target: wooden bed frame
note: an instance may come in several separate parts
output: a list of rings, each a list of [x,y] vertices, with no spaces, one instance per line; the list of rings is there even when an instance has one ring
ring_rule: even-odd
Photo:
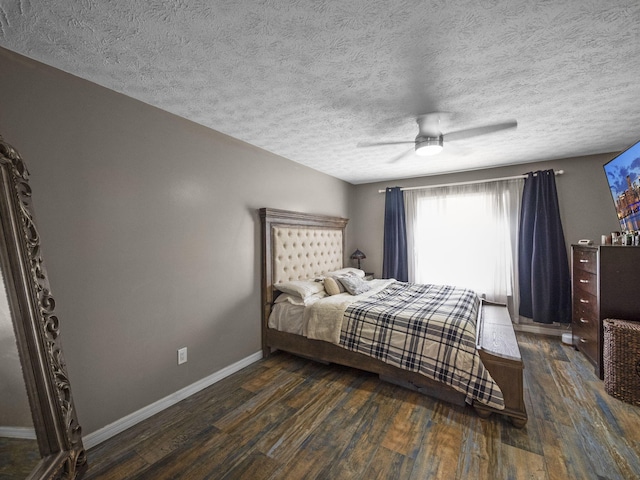
[[[261,220],[262,272],[262,347],[265,358],[274,350],[281,350],[318,361],[343,365],[378,374],[381,379],[395,383],[445,401],[465,406],[465,395],[452,388],[415,372],[406,371],[365,355],[342,348],[334,344],[278,331],[267,326],[274,300],[278,293],[274,288],[274,283],[309,278],[343,267],[345,238],[344,231],[349,219],[320,215],[314,215],[276,209],[262,208],[259,212]],[[527,422],[523,391],[523,366],[518,345],[508,311],[504,305],[483,302],[477,329],[477,347],[481,360],[503,392],[506,409],[498,410],[477,403],[473,405],[478,414],[484,418],[495,412],[508,416],[515,427],[522,428]]]

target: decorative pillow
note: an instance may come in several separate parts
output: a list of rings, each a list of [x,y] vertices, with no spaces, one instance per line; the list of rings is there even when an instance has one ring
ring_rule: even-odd
[[[284,293],[298,296],[304,299],[314,294],[324,291],[324,287],[323,283],[310,280],[299,280],[295,281],[284,282],[273,285],[276,289]]]
[[[338,280],[345,288],[351,295],[358,295],[367,291],[371,289],[371,285],[363,279],[358,276],[350,275],[345,275],[347,276],[338,277]]]
[[[324,280],[324,286],[325,290],[328,295],[336,295],[345,292],[344,286],[339,282],[337,277],[327,276]]]
[[[365,277],[365,272],[362,270],[355,268],[351,267],[347,267],[335,271],[329,272],[324,275],[328,276],[332,276],[334,277],[344,275],[352,275],[357,276],[363,278]]]

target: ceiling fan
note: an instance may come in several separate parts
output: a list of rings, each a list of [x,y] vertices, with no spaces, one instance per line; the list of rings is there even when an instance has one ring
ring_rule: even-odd
[[[418,134],[414,140],[374,142],[362,142],[357,145],[359,147],[366,147],[401,144],[414,144],[414,148],[391,160],[395,161],[414,150],[417,155],[424,156],[434,155],[440,153],[443,149],[445,140],[448,142],[466,139],[499,131],[517,127],[517,120],[512,120],[501,123],[444,133],[440,130],[440,121],[442,117],[447,115],[442,113],[430,113],[421,115],[416,118],[419,130]]]

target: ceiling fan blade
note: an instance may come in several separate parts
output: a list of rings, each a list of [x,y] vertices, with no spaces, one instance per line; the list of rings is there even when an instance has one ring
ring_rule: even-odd
[[[388,160],[388,163],[393,163],[397,162],[401,160],[405,157],[409,155],[414,152],[414,147],[410,149],[405,151]]]
[[[474,128],[447,133],[443,135],[444,141],[451,141],[462,140],[473,137],[488,134],[507,129],[516,128],[518,124],[516,120],[511,120],[503,123]]]
[[[409,144],[413,144],[416,142],[413,140],[409,140],[405,141],[395,141],[373,142],[359,142],[356,147],[370,147],[381,146],[392,145]]]

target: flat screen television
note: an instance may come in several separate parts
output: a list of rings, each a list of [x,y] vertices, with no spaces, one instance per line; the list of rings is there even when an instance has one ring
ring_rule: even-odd
[[[608,162],[604,165],[604,169],[613,199],[621,230],[625,231],[640,230],[640,141],[638,141]]]

